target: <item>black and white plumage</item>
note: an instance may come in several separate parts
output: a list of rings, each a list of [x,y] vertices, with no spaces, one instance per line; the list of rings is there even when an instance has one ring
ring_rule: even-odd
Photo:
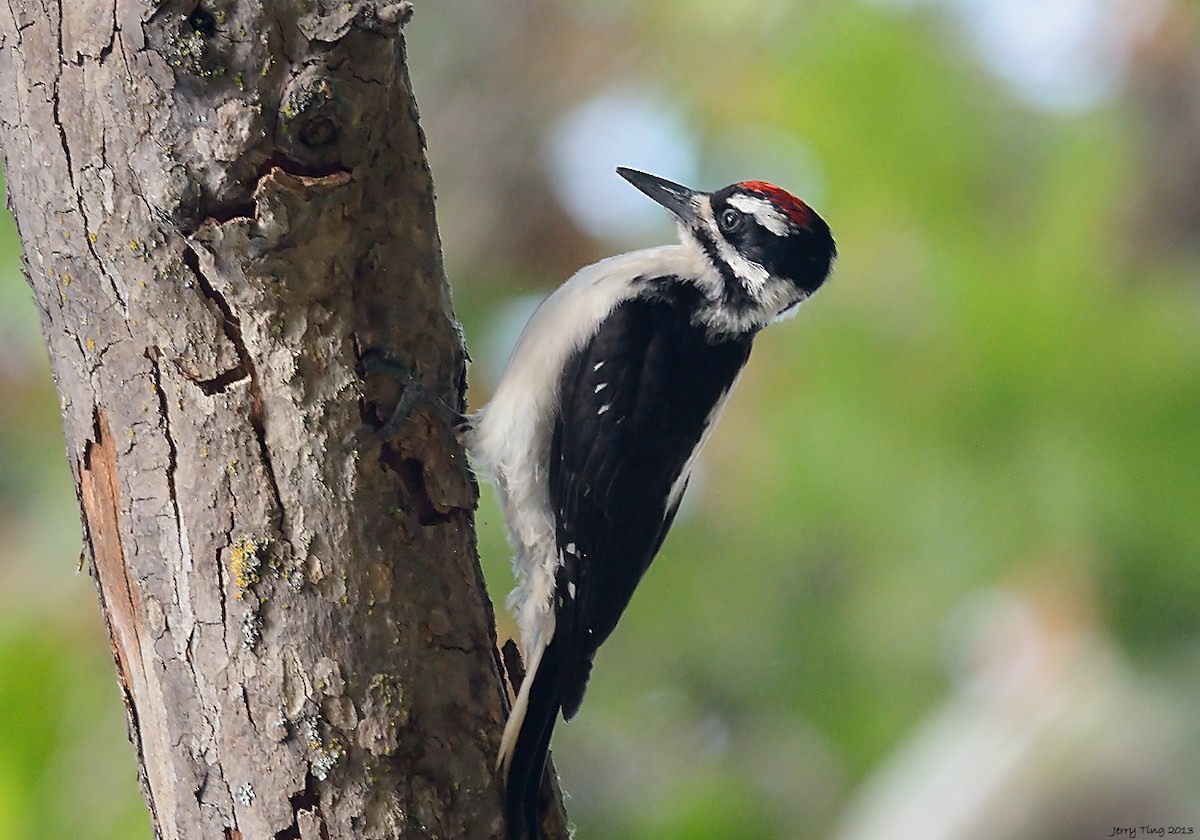
[[[529,321],[491,401],[472,419],[466,439],[475,463],[494,477],[512,545],[518,584],[509,599],[521,630],[527,673],[504,733],[497,766],[504,772],[510,836],[538,838],[539,793],[551,733],[559,711],[569,720],[580,706],[596,650],[608,638],[669,530],[696,458],[743,369],[757,331],[791,312],[826,280],[836,251],[828,226],[808,206],[785,191],[764,182],[739,182],[710,195],[643,173],[620,168],[620,175],[676,215],[681,243],[616,256],[582,269],[547,299]]]

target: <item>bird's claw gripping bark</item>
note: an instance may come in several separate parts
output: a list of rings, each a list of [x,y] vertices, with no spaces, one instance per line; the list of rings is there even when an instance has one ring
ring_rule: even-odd
[[[379,441],[386,441],[394,438],[416,409],[424,405],[449,426],[460,440],[468,422],[468,417],[449,406],[415,377],[409,367],[390,351],[380,348],[368,348],[360,355],[364,372],[380,373],[396,381],[401,387],[400,397],[389,416],[375,433]]]

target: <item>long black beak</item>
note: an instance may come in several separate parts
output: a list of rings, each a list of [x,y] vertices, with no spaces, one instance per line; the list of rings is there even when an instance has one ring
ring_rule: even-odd
[[[622,177],[653,200],[671,212],[683,223],[690,224],[697,220],[697,212],[694,199],[700,193],[681,185],[653,175],[619,166],[615,171]]]

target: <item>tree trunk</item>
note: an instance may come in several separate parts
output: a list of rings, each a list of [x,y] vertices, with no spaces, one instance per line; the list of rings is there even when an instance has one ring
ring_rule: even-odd
[[[455,437],[432,412],[418,411],[391,443],[377,444],[368,430],[386,416],[397,389],[361,369],[363,347],[395,352],[432,391],[461,406],[466,358],[443,276],[430,182],[399,30],[411,10],[407,2],[171,0],[165,3],[11,0],[0,14],[0,130],[9,190],[61,400],[68,456],[77,485],[91,566],[105,614],[155,833],[164,838],[496,837],[501,834],[500,799],[491,773],[504,706],[491,611],[477,561],[473,528],[475,487]]]

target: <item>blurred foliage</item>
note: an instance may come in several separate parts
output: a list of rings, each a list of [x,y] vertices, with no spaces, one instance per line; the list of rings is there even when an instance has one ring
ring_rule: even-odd
[[[690,114],[705,174],[727,172],[723,136],[742,126],[796,140],[819,165],[812,202],[833,227],[841,255],[830,284],[791,321],[764,333],[737,394],[711,442],[677,525],[616,635],[600,655],[584,711],[554,741],[571,814],[584,838],[828,837],[867,779],[966,683],[960,669],[978,592],[1006,590],[1028,599],[1054,638],[1081,633],[1108,647],[1127,682],[1141,684],[1174,727],[1174,697],[1196,690],[1200,620],[1200,230],[1163,241],[1154,196],[1146,190],[1165,156],[1155,127],[1180,118],[1154,106],[1155,78],[1176,72],[1152,38],[1133,57],[1131,86],[1116,100],[1076,113],[1043,113],[1021,103],[976,63],[940,4],[822,3],[500,3],[485,9],[458,1],[419,6],[410,30],[410,59],[439,192],[439,214],[457,307],[476,359],[471,402],[485,401],[502,312],[516,295],[543,295],[579,265],[630,244],[590,241],[555,203],[538,142],[555,118],[616,78],[654,85]],[[104,632],[86,578],[73,574],[79,532],[54,399],[11,231],[0,233],[0,376],[9,399],[0,406],[0,732],[0,838],[147,837]],[[511,584],[500,516],[486,492],[479,514],[485,569],[498,604]],[[1196,802],[1200,776],[1167,747],[1152,759]],[[1189,61],[1200,26],[1182,3],[1170,7],[1171,48],[1185,29]],[[1140,819],[1181,822],[1188,814],[1148,813]]]

